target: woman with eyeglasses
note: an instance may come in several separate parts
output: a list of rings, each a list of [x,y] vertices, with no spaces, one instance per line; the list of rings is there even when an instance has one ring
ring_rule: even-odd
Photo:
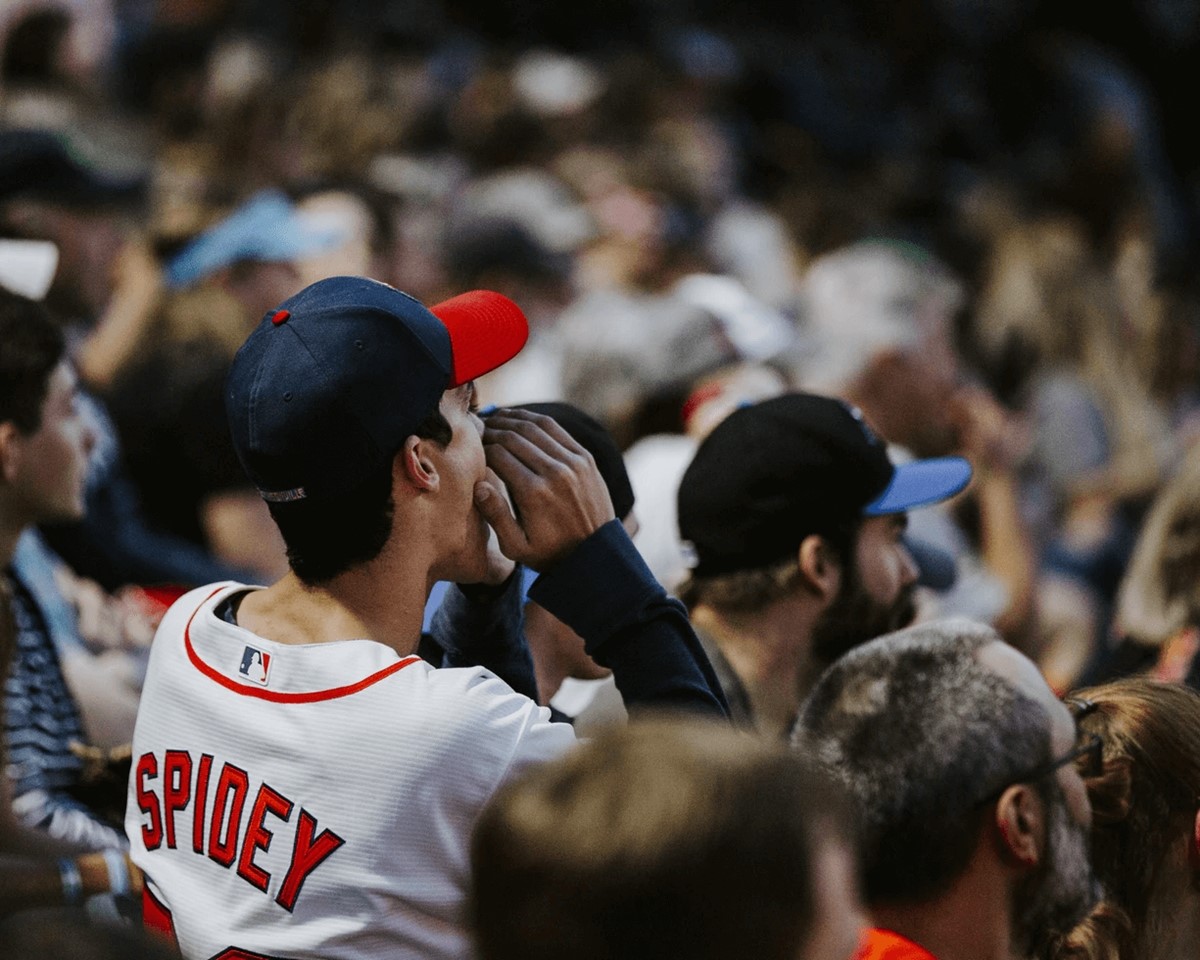
[[[1197,811],[1200,794],[1200,695],[1187,687],[1140,678],[1129,678],[1078,692],[1073,698],[1082,735],[1097,735],[1103,742],[1102,769],[1083,772],[1093,811],[1092,844],[1095,874],[1105,888],[1105,899],[1056,947],[1051,960],[1175,960],[1200,954],[1200,816]]]

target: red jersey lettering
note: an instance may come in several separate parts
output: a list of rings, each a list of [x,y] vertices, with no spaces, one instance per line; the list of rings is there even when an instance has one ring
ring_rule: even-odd
[[[257,849],[268,851],[273,837],[273,832],[264,826],[265,816],[269,812],[285,822],[289,819],[293,806],[292,802],[264,783],[260,787],[251,812],[241,851],[237,872],[245,880],[265,893],[271,878],[269,873],[254,863],[253,856]]]
[[[162,820],[157,796],[146,787],[146,781],[156,779],[158,775],[158,763],[154,754],[146,753],[139,758],[136,770],[136,793],[139,809],[149,817],[149,824],[142,824],[142,839],[147,850],[156,850],[163,840]]]
[[[327,828],[314,838],[317,821],[307,810],[301,809],[298,820],[295,843],[293,847],[291,863],[276,902],[290,912],[294,910],[295,904],[305,881],[315,868],[346,842]]]
[[[208,786],[213,757],[209,754],[203,754],[199,760],[196,782],[193,817],[193,851],[198,854],[204,853],[204,832]]]
[[[169,750],[165,753],[163,769],[163,816],[167,846],[172,849],[176,849],[175,812],[185,809],[191,797],[192,759],[186,751]]]
[[[231,866],[237,854],[237,843],[244,804],[248,790],[249,778],[247,772],[227,763],[222,770],[213,798],[212,819],[208,852],[211,859],[225,867]]]

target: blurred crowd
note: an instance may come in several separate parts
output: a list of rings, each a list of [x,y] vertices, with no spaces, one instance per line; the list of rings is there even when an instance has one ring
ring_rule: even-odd
[[[110,773],[131,736],[153,626],[183,589],[226,578],[267,584],[288,569],[282,540],[234,454],[224,415],[224,380],[237,347],[268,312],[310,282],[340,274],[376,277],[430,304],[478,287],[518,302],[531,324],[526,350],[475,385],[482,405],[568,402],[611,433],[628,471],[629,508],[617,511],[654,575],[691,608],[697,629],[721,635],[720,610],[738,605],[699,590],[692,544],[681,537],[676,495],[701,442],[740,408],[798,390],[843,398],[889,443],[893,462],[962,455],[974,472],[965,495],[911,514],[902,536],[920,571],[912,601],[919,621],[958,616],[985,623],[1034,662],[1056,694],[1134,674],[1200,688],[1200,151],[1187,133],[1200,69],[1200,3],[1122,0],[1097,6],[1024,0],[777,4],[700,0],[480,4],[448,0],[0,0],[0,286],[44,303],[61,322],[89,431],[86,517],[48,516],[12,546],[10,569],[45,618],[93,755],[69,761]],[[584,658],[563,662],[535,648],[541,698],[574,715],[573,694],[604,714],[623,712],[604,671]],[[124,845],[84,825],[56,834],[91,850]],[[789,701],[771,722],[786,736],[797,706]]]
[[[1105,666],[1111,639],[1130,637],[1145,656],[1188,631],[1192,611],[1177,574],[1158,575],[1165,547],[1147,544],[1129,565],[1150,504],[1182,467],[1196,431],[1196,157],[1178,127],[1200,15],[1186,5],[1128,4],[1084,13],[1045,3],[826,5],[803,14],[703,3],[574,5],[570,16],[534,1],[489,11],[458,3],[10,2],[4,11],[0,232],[58,245],[47,303],[70,322],[71,351],[85,385],[110,418],[94,460],[117,456],[150,535],[183,541],[135,546],[118,557],[65,531],[48,531],[49,541],[73,567],[105,588],[207,580],[205,557],[264,578],[280,571],[282,553],[225,440],[219,391],[230,356],[264,312],[313,279],[337,273],[373,275],[430,303],[465,288],[495,288],[522,304],[534,331],[519,361],[479,384],[484,403],[567,400],[600,419],[622,446],[645,511],[639,547],[669,588],[686,574],[674,528],[674,488],[698,439],[736,405],[797,387],[851,398],[888,440],[914,457],[963,452],[976,467],[976,486],[954,513],[921,521],[913,539],[949,553],[958,577],[928,609],[980,617],[1035,654],[1058,689]],[[1142,586],[1119,590],[1128,569]]]

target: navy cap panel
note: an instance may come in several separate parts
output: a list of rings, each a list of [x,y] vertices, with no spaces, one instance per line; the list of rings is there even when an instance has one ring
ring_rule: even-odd
[[[237,452],[245,470],[267,499],[300,499],[344,493],[354,487],[364,474],[395,452],[403,441],[436,408],[449,379],[451,360],[449,334],[439,320],[416,300],[385,285],[361,278],[333,278],[310,286],[267,315],[239,351],[229,374],[226,407]]]
[[[436,406],[449,380],[450,354],[449,339],[442,328],[442,343],[436,344],[436,331],[424,331],[425,336],[383,311],[370,308],[350,317],[339,315],[320,315],[288,322],[308,352],[318,358],[328,396],[342,397],[377,445],[391,452]]]
[[[413,297],[381,282],[361,277],[337,277],[310,285],[280,305],[279,309],[286,310],[295,317],[314,319],[323,316],[350,317],[376,314],[406,329],[413,334],[431,358],[450,370],[450,351],[449,336],[445,327],[431,311]]]
[[[365,457],[377,458],[376,444],[346,406],[330,399],[330,386],[323,368],[296,338],[294,331],[279,330],[255,344],[258,360],[256,373],[248,396],[231,386],[228,405],[245,409],[246,417],[231,417],[235,446],[244,468],[258,489],[272,493],[302,489],[305,496],[321,495],[322,487],[352,482],[349,471],[356,460],[361,470]],[[304,442],[306,437],[321,438],[317,443]]]

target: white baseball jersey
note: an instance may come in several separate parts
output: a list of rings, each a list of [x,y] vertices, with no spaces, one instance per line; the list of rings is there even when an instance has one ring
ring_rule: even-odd
[[[148,925],[172,927],[184,958],[450,958],[470,955],[464,912],[470,833],[478,813],[500,784],[522,767],[560,755],[575,740],[570,726],[548,722],[549,713],[483,669],[435,669],[417,657],[402,658],[386,645],[364,639],[295,646],[267,641],[213,613],[220,603],[246,586],[225,583],[190,592],[168,611],[153,644],[135,735],[126,822],[132,857],[147,876]]]

